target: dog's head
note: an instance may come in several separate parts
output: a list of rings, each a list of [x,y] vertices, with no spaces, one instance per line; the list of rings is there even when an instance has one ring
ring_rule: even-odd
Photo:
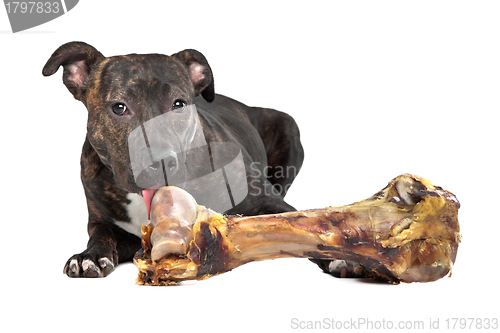
[[[200,125],[193,102],[195,97],[200,94],[210,103],[215,97],[212,72],[205,57],[196,50],[185,50],[170,56],[158,54],[132,55],[105,57],[93,47],[83,42],[72,42],[63,45],[56,50],[43,68],[43,76],[51,76],[63,65],[63,82],[76,99],[84,103],[88,111],[87,137],[103,163],[112,170],[117,184],[130,192],[140,193],[142,189],[166,184],[160,180],[168,176],[175,178],[185,159],[185,153],[194,141],[200,140]]]

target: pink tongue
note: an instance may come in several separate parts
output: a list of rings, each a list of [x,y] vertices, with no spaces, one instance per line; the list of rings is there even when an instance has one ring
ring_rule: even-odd
[[[153,188],[149,189],[146,189],[142,191],[142,195],[146,205],[148,213],[148,219],[150,219],[151,202],[154,195],[157,190],[157,188]]]

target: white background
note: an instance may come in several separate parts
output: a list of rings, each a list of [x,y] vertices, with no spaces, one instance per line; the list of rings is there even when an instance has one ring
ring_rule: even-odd
[[[440,319],[440,329],[446,328],[446,317],[499,318],[498,252],[499,234],[498,192],[499,146],[498,121],[500,81],[500,7],[496,1],[312,1],[302,2],[255,1],[244,3],[232,1],[82,1],[71,11],[52,22],[12,35],[5,11],[0,10],[0,83],[2,218],[1,225],[2,253],[0,273],[1,302],[0,325],[19,331],[51,328],[51,332],[107,331],[162,332],[216,329],[225,332],[292,332],[292,317],[300,321],[322,321],[326,318],[342,321],[363,318],[373,321],[423,321],[428,329],[430,320]],[[207,281],[185,283],[177,287],[141,287],[134,284],[137,271],[133,264],[122,265],[106,279],[70,279],[61,273],[66,259],[86,248],[86,204],[79,176],[79,157],[86,131],[86,109],[62,86],[62,70],[47,79],[41,73],[44,64],[59,45],[74,40],[86,41],[106,55],[137,53],[172,53],[191,47],[205,54],[214,72],[216,91],[252,106],[268,106],[291,114],[299,125],[306,155],[303,167],[286,200],[299,209],[339,206],[367,198],[385,186],[395,176],[408,172],[420,175],[455,193],[462,205],[459,216],[463,238],[452,276],[433,283],[392,285],[333,278],[305,259],[285,259],[249,264]]]

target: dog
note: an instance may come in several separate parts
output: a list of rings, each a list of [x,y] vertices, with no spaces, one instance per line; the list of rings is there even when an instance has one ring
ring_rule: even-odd
[[[119,262],[130,261],[141,246],[141,225],[148,223],[149,205],[156,189],[165,185],[182,186],[192,192],[199,203],[228,214],[254,215],[277,213],[296,210],[283,200],[286,193],[302,166],[304,155],[297,123],[288,114],[268,108],[250,107],[232,99],[215,93],[212,71],[205,57],[196,50],[188,49],[169,56],[160,54],[134,54],[110,57],[103,56],[97,49],[83,42],[70,42],[59,47],[48,60],[43,69],[43,76],[54,75],[63,66],[63,83],[75,98],[83,103],[88,111],[87,133],[81,156],[81,176],[89,212],[88,230],[89,240],[84,251],[69,258],[64,267],[64,273],[71,277],[104,277],[111,273]]]

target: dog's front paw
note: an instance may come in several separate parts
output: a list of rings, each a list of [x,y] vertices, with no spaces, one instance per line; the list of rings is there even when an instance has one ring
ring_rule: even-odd
[[[116,253],[110,255],[102,256],[98,254],[86,253],[85,252],[73,256],[67,261],[63,272],[70,277],[84,277],[89,278],[100,277],[104,277],[110,274],[114,269],[117,264],[118,260]]]
[[[366,272],[360,264],[356,262],[345,260],[338,260],[316,259],[309,259],[318,265],[324,272],[332,275],[339,278],[358,278],[367,277]]]
[[[336,277],[342,278],[363,277],[363,268],[359,263],[351,261],[345,260],[332,260],[328,266],[328,270],[330,274]]]

